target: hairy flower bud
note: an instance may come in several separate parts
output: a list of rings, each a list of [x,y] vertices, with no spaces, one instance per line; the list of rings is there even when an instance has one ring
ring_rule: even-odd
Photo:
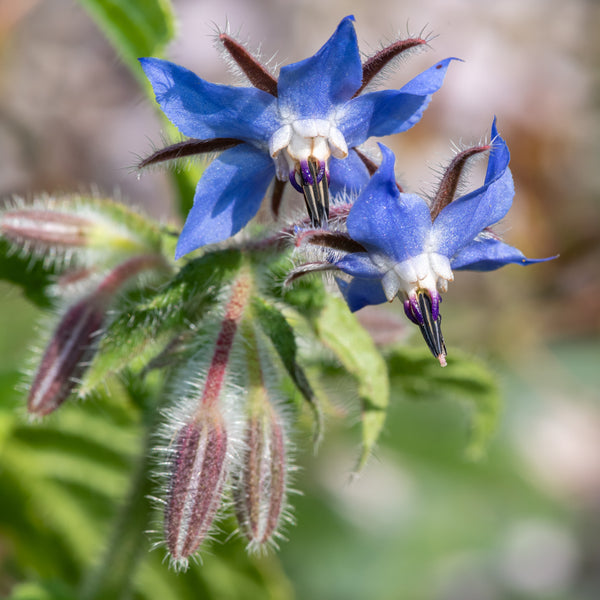
[[[0,234],[17,249],[26,254],[38,255],[48,262],[67,264],[73,259],[87,265],[114,264],[114,257],[121,261],[125,256],[158,251],[160,246],[160,237],[155,226],[144,218],[121,205],[106,199],[78,196],[68,196],[61,198],[46,197],[38,199],[31,205],[26,205],[21,201],[15,201],[15,206],[0,211]]]
[[[69,396],[88,367],[89,361],[94,354],[97,335],[103,324],[106,312],[117,291],[129,280],[144,270],[163,267],[163,259],[158,255],[140,255],[125,261],[110,271],[105,276],[93,291],[68,307],[54,331],[46,348],[30,389],[28,400],[28,412],[42,417],[52,412]]]
[[[206,323],[204,334],[196,341],[198,345],[194,353],[175,378],[176,386],[172,393],[177,400],[165,412],[167,420],[160,434],[163,446],[158,448],[160,455],[166,455],[166,460],[161,462],[160,476],[166,484],[163,542],[169,552],[172,565],[179,570],[185,570],[189,559],[208,536],[222,501],[225,483],[231,470],[230,466],[238,457],[241,444],[239,409],[245,397],[244,391],[236,382],[238,365],[234,364],[239,353],[235,351],[240,321],[243,316],[252,292],[252,278],[245,270],[233,281],[228,294],[223,314],[216,314],[212,324]]]
[[[200,413],[193,422],[183,427],[178,434],[174,445],[165,518],[166,545],[175,563],[185,567],[188,559],[197,549],[207,536],[221,502],[224,482],[227,475],[227,459],[228,437],[224,422],[219,412],[214,407]]]
[[[86,362],[93,350],[94,335],[101,328],[105,313],[106,305],[104,296],[97,297],[90,295],[71,306],[66,312],[57,326],[44,354],[31,387],[28,399],[28,411],[32,414],[42,416],[54,411],[72,392],[86,368]]]
[[[248,422],[245,439],[246,449],[241,466],[237,473],[233,486],[233,493],[237,518],[242,532],[250,542],[249,550],[259,549],[265,544],[271,541],[277,530],[285,505],[286,474],[287,470],[286,462],[285,433],[279,417],[271,406],[265,406],[261,414],[253,415]]]
[[[4,237],[19,245],[30,245],[36,247],[81,247],[86,245],[94,223],[89,219],[79,215],[49,210],[20,208],[4,212],[0,216],[0,231]]]

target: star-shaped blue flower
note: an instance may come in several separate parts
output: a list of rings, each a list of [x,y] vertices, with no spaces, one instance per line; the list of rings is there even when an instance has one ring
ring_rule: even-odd
[[[284,181],[288,179],[304,192],[312,221],[322,223],[326,220],[328,209],[327,186],[322,183],[330,179],[329,190],[334,194],[342,190],[357,191],[368,181],[369,173],[359,154],[350,150],[373,136],[383,136],[406,131],[419,120],[434,92],[440,88],[451,59],[443,60],[416,77],[400,89],[362,93],[367,83],[399,50],[384,49],[378,55],[381,59],[362,65],[352,16],[343,19],[333,35],[315,55],[300,62],[282,67],[277,81],[239,46],[226,46],[248,75],[255,87],[234,87],[209,83],[183,67],[155,58],[140,59],[144,72],[152,84],[157,101],[166,115],[184,135],[197,139],[198,149],[228,148],[208,167],[197,186],[194,202],[177,245],[176,257],[180,257],[206,244],[222,241],[240,230],[255,215],[272,180]]]
[[[394,155],[382,144],[383,162],[352,206],[347,219],[347,232],[357,248],[334,259],[332,266],[351,276],[350,281],[337,280],[351,310],[355,311],[365,306],[393,300],[397,296],[403,301],[407,316],[420,327],[428,346],[444,366],[446,351],[440,328],[440,292],[446,291],[449,282],[453,280],[453,270],[491,271],[510,263],[526,265],[550,259],[528,259],[517,249],[501,241],[488,228],[504,217],[510,208],[514,194],[512,175],[508,167],[509,153],[506,143],[499,135],[494,120],[491,133],[491,145],[471,148],[457,155],[445,174],[435,198],[429,203],[417,195],[398,192],[394,173]],[[469,156],[487,150],[491,151],[484,184],[472,192],[454,199],[460,173]],[[328,246],[340,248],[344,245],[333,240],[334,233],[324,235],[333,237]]]

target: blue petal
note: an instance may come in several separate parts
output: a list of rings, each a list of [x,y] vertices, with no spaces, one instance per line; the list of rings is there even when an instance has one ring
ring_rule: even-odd
[[[337,267],[344,272],[355,277],[366,279],[381,279],[384,273],[382,273],[369,257],[369,254],[364,252],[360,252],[356,253],[352,253],[345,256],[336,263]]]
[[[369,181],[369,174],[367,169],[362,161],[355,152],[351,150],[345,159],[330,158],[329,165],[330,173],[329,192],[333,196],[343,192],[350,194],[357,195],[366,185]]]
[[[453,256],[462,248],[471,242],[483,230],[503,218],[510,208],[514,194],[514,186],[511,173],[508,167],[510,156],[506,143],[498,134],[494,123],[492,130],[493,143],[484,185],[476,190],[455,200],[442,210],[433,225],[433,238],[436,251],[449,257]]]
[[[380,280],[370,280],[354,278],[349,282],[336,278],[336,282],[343,296],[351,311],[354,312],[368,305],[382,304],[387,301]]]
[[[441,87],[450,62],[456,59],[448,58],[438,63],[413,79],[399,90],[386,90],[360,95],[349,102],[341,118],[338,122],[338,127],[344,136],[349,147],[356,146],[372,136],[384,136],[405,131],[417,123],[431,100],[433,94]]]
[[[269,156],[247,144],[242,144],[224,152],[210,164],[197,185],[193,206],[189,214],[178,242],[175,257],[178,258],[204,245],[219,242],[235,234],[248,223],[258,210],[267,188],[275,174],[275,168],[272,160]]]
[[[204,139],[219,137],[228,137],[256,143],[266,143],[272,134],[280,125],[276,110],[277,99],[272,95],[257,89],[248,87],[235,87],[213,84],[205,81],[187,69],[164,60],[153,58],[140,58],[140,62],[146,75],[151,83],[158,103],[165,114],[185,136]]]
[[[353,22],[354,18],[350,16],[343,19],[334,33],[321,49],[313,56],[304,60],[281,68],[278,83],[278,98],[282,116],[298,118],[327,118],[335,105],[348,101],[360,87],[362,80],[362,66]]]
[[[531,264],[547,261],[557,257],[551,257],[540,259],[529,259],[524,256],[521,251],[501,241],[491,238],[479,238],[463,248],[451,259],[451,269],[458,270],[491,271],[499,268],[507,264],[519,264],[525,266]]]
[[[431,220],[429,208],[423,199],[415,195],[399,193],[396,183],[394,171],[394,155],[388,148],[380,144],[383,157],[382,163],[354,204],[347,219],[347,226],[350,236],[364,246],[371,253],[382,254],[399,262],[423,252],[424,242],[431,227]]]

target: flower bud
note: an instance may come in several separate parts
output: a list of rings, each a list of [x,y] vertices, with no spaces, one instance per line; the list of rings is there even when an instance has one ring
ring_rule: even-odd
[[[285,496],[287,467],[286,462],[285,433],[279,417],[271,406],[265,404],[263,413],[254,415],[249,419],[246,432],[246,449],[233,486],[233,493],[237,518],[242,531],[249,541],[249,549],[254,550],[271,541],[276,532],[286,505]]]
[[[0,211],[0,234],[16,248],[24,252],[43,256],[46,261],[68,263],[73,259],[80,263],[91,265],[106,262],[114,265],[114,256],[121,260],[124,256],[158,251],[160,247],[160,235],[153,224],[125,207],[109,200],[90,197],[69,196],[59,199],[48,197],[36,200],[33,205],[19,205]]]
[[[30,389],[28,400],[28,412],[42,417],[55,410],[71,393],[86,370],[90,360],[94,354],[97,335],[103,324],[107,309],[117,292],[124,284],[142,271],[149,269],[159,269],[163,267],[163,259],[158,255],[139,255],[123,262],[107,273],[94,290],[67,308],[58,325],[55,329],[46,348]]]
[[[57,326],[45,351],[29,393],[28,402],[28,412],[40,416],[46,415],[55,410],[70,394],[86,368],[86,361],[93,351],[94,336],[101,327],[104,319],[106,304],[103,296],[97,297],[90,295],[71,306],[66,312]]]
[[[3,212],[0,216],[0,231],[4,237],[16,244],[22,246],[32,246],[38,248],[61,247],[82,247],[86,245],[93,225],[91,220],[75,214],[50,210],[23,208]]]
[[[214,407],[200,412],[192,422],[181,429],[174,444],[165,515],[166,545],[175,563],[185,567],[188,559],[197,549],[207,536],[221,502],[224,482],[227,475],[227,464],[228,437],[221,414]]]

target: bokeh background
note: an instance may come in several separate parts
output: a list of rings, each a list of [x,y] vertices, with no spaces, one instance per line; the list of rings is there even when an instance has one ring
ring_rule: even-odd
[[[335,424],[318,456],[312,457],[308,448],[300,457],[303,469],[295,482],[305,495],[294,497],[296,522],[278,556],[296,598],[354,598],[464,600],[535,599],[592,599],[600,597],[600,51],[600,5],[593,0],[387,0],[335,2],[256,0],[173,0],[179,23],[178,39],[170,46],[168,57],[214,82],[234,82],[214,45],[215,32],[229,23],[231,31],[281,64],[313,55],[345,14],[354,13],[361,48],[367,55],[397,37],[425,33],[431,37],[430,48],[401,62],[387,84],[397,87],[444,56],[459,56],[420,124],[407,133],[385,140],[396,151],[401,181],[411,191],[430,190],[452,155],[452,145],[477,142],[487,134],[494,114],[510,149],[517,192],[513,209],[500,228],[506,239],[532,257],[561,254],[556,261],[524,269],[514,266],[489,274],[458,274],[444,302],[444,324],[450,364],[455,347],[488,361],[502,384],[504,407],[499,429],[484,460],[473,464],[464,459],[465,419],[459,407],[432,398],[416,403],[395,396],[379,453],[359,480],[349,483],[348,475],[356,455],[357,434]],[[119,194],[165,221],[174,220],[174,191],[169,172],[147,172],[139,179],[131,170],[138,157],[151,151],[164,134],[158,113],[81,5],[71,0],[0,0],[0,198],[96,189]],[[37,313],[16,291],[0,284],[0,369],[8,370],[25,363]],[[413,343],[396,305],[382,317],[366,310],[364,320],[383,344],[391,337]],[[0,593],[10,586],[1,576],[3,556],[9,553],[0,540]]]

